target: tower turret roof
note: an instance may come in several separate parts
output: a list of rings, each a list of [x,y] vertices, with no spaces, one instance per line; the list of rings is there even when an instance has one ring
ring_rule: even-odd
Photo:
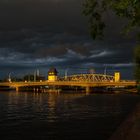
[[[48,72],[48,73],[52,73],[57,74],[58,73],[56,69],[57,68],[51,67]]]

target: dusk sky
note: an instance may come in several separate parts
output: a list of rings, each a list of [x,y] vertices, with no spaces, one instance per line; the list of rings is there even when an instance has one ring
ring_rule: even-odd
[[[0,78],[8,75],[8,73],[19,76],[29,72],[33,72],[36,68],[45,73],[46,71],[46,75],[49,67],[53,66],[59,69],[67,69],[74,68],[85,69],[101,67],[107,66],[108,67],[112,67],[115,69],[119,68],[130,69],[133,65],[133,50],[136,44],[135,33],[132,33],[125,37],[119,33],[122,26],[126,22],[116,17],[111,13],[107,13],[106,18],[108,26],[105,32],[105,36],[104,40],[93,40],[90,36],[88,30],[88,19],[82,15],[82,4],[85,0],[0,0],[0,74]],[[129,70],[128,74],[133,71]]]

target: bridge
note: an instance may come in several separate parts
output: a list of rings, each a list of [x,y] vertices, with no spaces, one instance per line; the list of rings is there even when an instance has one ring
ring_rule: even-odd
[[[21,87],[28,87],[45,86],[54,86],[52,87],[59,86],[61,88],[63,86],[80,87],[81,87],[85,88],[86,92],[90,92],[90,88],[99,87],[129,87],[127,86],[135,87],[137,85],[135,81],[126,81],[118,79],[117,80],[115,76],[108,75],[98,74],[79,74],[77,75],[73,75],[62,77],[54,77],[54,80],[51,76],[50,80],[48,76],[48,80],[42,81],[37,81],[13,82],[2,82],[0,83],[0,87],[5,86],[6,86],[17,89],[16,90],[16,91],[20,90]]]
[[[73,75],[67,76],[60,78],[59,79],[59,80],[66,81],[78,81],[83,82],[81,81],[88,82],[111,82],[115,81],[115,76],[110,75],[98,74],[80,74],[76,75]]]

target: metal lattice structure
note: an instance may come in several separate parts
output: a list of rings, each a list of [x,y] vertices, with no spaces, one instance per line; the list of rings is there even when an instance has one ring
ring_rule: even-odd
[[[96,74],[79,74],[77,75],[72,75],[65,77],[59,79],[62,81],[77,81],[82,82],[80,81],[85,82],[113,82],[115,78],[113,78],[115,77],[110,75]]]

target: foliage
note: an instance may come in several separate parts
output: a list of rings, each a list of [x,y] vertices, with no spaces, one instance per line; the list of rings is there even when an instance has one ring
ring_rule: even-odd
[[[23,79],[25,80],[23,81],[34,81],[34,75],[25,75]]]
[[[132,30],[134,29],[138,29],[138,38],[140,42],[140,29],[139,31],[140,23],[140,0],[85,0],[84,4],[84,8],[83,12],[85,16],[87,16],[89,19],[90,29],[90,33],[93,38],[94,39],[103,37],[103,32],[106,25],[104,17],[107,11],[108,12],[114,12],[115,14],[123,19],[127,19],[126,25],[123,30],[127,33]],[[140,44],[135,50],[135,65],[136,63],[135,72],[135,76],[137,81],[140,82]]]
[[[140,45],[136,47],[135,52],[135,65],[136,63],[135,70],[135,75],[137,82],[140,82]]]
[[[84,8],[83,12],[85,16],[89,17],[90,29],[90,33],[94,39],[99,37],[99,38],[103,37],[103,32],[106,25],[105,22],[104,17],[105,13],[109,11],[113,11],[114,13],[120,17],[125,18],[128,20],[127,24],[124,29],[126,33],[127,32],[128,32],[132,29],[140,26],[140,0],[85,0],[84,4]],[[140,34],[139,35],[140,37]]]
[[[40,81],[41,79],[41,81],[45,80],[45,77],[43,76],[41,76],[29,74],[27,76],[26,74],[23,78],[24,81]]]

